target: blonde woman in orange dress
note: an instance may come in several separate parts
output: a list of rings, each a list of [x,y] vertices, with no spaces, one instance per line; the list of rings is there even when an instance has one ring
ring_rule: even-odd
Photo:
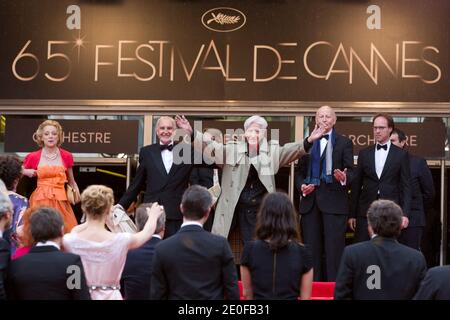
[[[23,162],[23,174],[31,178],[37,176],[37,187],[29,199],[29,208],[35,208],[43,206],[54,208],[59,211],[64,220],[64,229],[65,233],[70,232],[73,227],[77,225],[76,219],[70,203],[67,199],[65,188],[65,183],[68,182],[70,186],[79,192],[78,187],[74,179],[72,167],[74,163],[73,157],[71,153],[61,148],[63,137],[63,131],[61,126],[57,121],[51,120],[47,120],[41,123],[33,136],[33,140],[38,144],[41,149],[31,153],[26,156]]]

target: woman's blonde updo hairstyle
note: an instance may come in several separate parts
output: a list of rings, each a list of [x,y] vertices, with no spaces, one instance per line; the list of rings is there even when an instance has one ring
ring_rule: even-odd
[[[110,209],[114,202],[114,196],[113,191],[111,188],[101,185],[91,185],[82,192],[81,197],[81,206],[83,213],[90,217],[94,219],[99,219],[103,217],[103,214],[108,213]]]

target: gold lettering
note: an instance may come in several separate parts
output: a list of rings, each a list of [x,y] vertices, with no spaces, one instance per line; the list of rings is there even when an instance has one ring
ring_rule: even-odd
[[[394,77],[397,78],[398,73],[399,55],[399,45],[397,42],[396,47],[396,62],[395,73],[394,71],[389,65],[384,58],[380,53],[373,43],[371,43],[371,63],[374,63],[374,75],[377,80],[378,76],[378,60],[380,59]]]
[[[349,84],[352,84],[353,76],[353,57],[356,57],[360,64],[375,84],[377,85],[377,78],[373,76],[374,71],[373,70],[374,65],[373,64],[373,59],[371,59],[370,66],[370,71],[367,67],[362,60],[356,53],[352,47],[350,47],[350,54],[349,73]]]
[[[406,45],[409,44],[419,44],[422,42],[416,41],[403,41],[402,46],[402,77],[405,78],[420,78],[420,75],[408,74],[406,74],[406,62],[410,61],[408,62],[420,61],[420,59],[412,58],[406,58]]]
[[[407,145],[412,147],[416,147],[418,146],[417,139],[417,135],[410,135],[407,140]]]
[[[63,132],[63,144],[64,142],[71,143],[71,139],[70,132]]]
[[[95,135],[95,143],[102,143],[102,139],[103,135],[101,132],[96,132]]]
[[[303,60],[304,66],[307,72],[312,76],[316,78],[322,79],[326,79],[327,77],[327,75],[320,75],[313,72],[310,69],[307,61],[309,53],[311,49],[318,45],[327,45],[331,47],[333,47],[331,43],[329,42],[323,41],[319,41],[312,44],[306,49]]]
[[[72,143],[79,143],[79,133],[77,132],[72,132]]]
[[[441,69],[435,64],[425,59],[424,55],[425,50],[432,50],[436,52],[437,53],[439,53],[439,51],[437,48],[430,46],[426,46],[428,47],[424,47],[422,51],[422,60],[427,64],[436,69],[437,73],[437,75],[435,79],[431,80],[426,80],[422,78],[421,80],[425,83],[428,84],[432,84],[438,82],[441,78]]]
[[[358,135],[356,139],[357,143],[357,145],[363,146],[367,145],[367,143],[368,137],[364,135]]]
[[[267,82],[272,80],[276,78],[280,72],[281,68],[281,57],[278,51],[272,47],[263,45],[255,45],[254,48],[254,56],[253,77],[253,81],[256,82]],[[272,51],[276,56],[278,61],[278,66],[276,71],[272,76],[265,78],[258,78],[257,75],[257,61],[258,51],[259,49],[263,49]]]
[[[106,144],[110,144],[111,142],[111,132],[105,132],[104,135],[104,143]]]
[[[230,71],[230,45],[227,44],[226,49],[226,73],[227,71],[226,77],[226,81],[246,81],[246,78],[231,78],[229,77]]]
[[[227,75],[227,73],[224,68],[219,54],[214,42],[212,39],[205,54],[204,58],[202,62],[202,68],[208,70],[219,70],[221,71],[223,76],[226,77]],[[208,57],[212,47],[214,54],[218,63],[218,66],[208,66],[210,67],[205,66],[205,63]]]
[[[201,55],[204,49],[205,45],[203,44],[200,48],[194,63],[190,72],[188,71],[183,57],[179,49],[177,50],[183,67],[183,69],[189,82],[191,79],[197,65]]]
[[[353,146],[354,145],[356,144],[356,136],[351,134],[349,136],[348,134],[348,138],[352,141]]]
[[[163,62],[164,44],[167,44],[171,42],[167,41],[147,41],[151,44],[155,43],[160,45],[160,49],[159,66],[159,77],[162,77],[163,73]]]
[[[86,134],[87,133],[84,132],[80,133],[80,143],[86,143]]]
[[[107,45],[96,45],[95,50],[95,72],[94,81],[97,82],[98,82],[98,67],[100,66],[113,65],[113,63],[109,62],[99,62],[99,49],[108,48],[112,48],[115,46]]]
[[[137,59],[150,66],[152,70],[152,74],[148,77],[147,78],[143,78],[138,75],[135,72],[134,74],[135,78],[139,80],[140,81],[148,81],[152,80],[155,76],[156,72],[155,67],[152,63],[147,60],[143,59],[139,54],[139,50],[144,47],[148,48],[152,51],[154,51],[153,47],[151,45],[145,44],[141,44],[136,48],[135,52]]]
[[[279,76],[278,79],[289,80],[297,80],[297,76]],[[285,46],[290,47],[294,46],[295,48],[297,45],[297,43],[279,43],[280,46]],[[295,64],[295,60],[281,60],[281,64]]]
[[[136,43],[136,41],[126,40],[119,40],[118,49],[118,71],[117,76],[120,77],[132,77],[135,75],[131,73],[126,74],[121,72],[122,68],[122,61],[133,61],[137,59],[128,57],[122,58],[122,46],[123,44],[127,44]]]
[[[348,68],[349,66],[349,60],[346,54],[342,43],[340,43],[340,44],[333,60],[327,75],[325,79],[328,80],[332,72],[333,73],[349,73],[349,70],[341,69],[337,69],[335,70],[333,69],[339,56],[339,55],[341,51]]]

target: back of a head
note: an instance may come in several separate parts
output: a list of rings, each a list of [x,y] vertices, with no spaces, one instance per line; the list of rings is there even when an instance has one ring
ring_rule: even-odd
[[[397,134],[398,138],[399,138],[399,142],[402,142],[406,140],[407,138],[405,132],[397,128],[394,128],[392,132],[391,131],[391,135],[396,134]]]
[[[367,214],[368,222],[375,234],[382,237],[391,238],[396,238],[400,235],[401,229],[402,219],[403,213],[401,208],[397,204],[390,200],[377,200],[372,203],[368,210]]]
[[[208,190],[204,187],[197,185],[193,185],[186,190],[183,195],[181,203],[182,207],[182,213],[185,218],[189,220],[197,221],[201,219],[206,216],[209,211],[211,207],[213,202],[212,197]]]
[[[42,207],[37,210],[31,214],[30,221],[30,231],[34,242],[43,242],[61,237],[62,237],[63,233],[63,228],[64,224],[63,220],[61,216],[57,211],[52,208]]]
[[[13,190],[16,184],[22,175],[22,163],[16,155],[6,154],[4,155],[0,155],[0,179],[2,179],[8,191],[9,190]]]
[[[97,220],[102,218],[104,214],[109,211],[114,201],[114,196],[113,191],[111,188],[101,185],[91,185],[84,190],[81,195],[81,207],[83,212],[88,216],[93,219]]]
[[[279,192],[267,194],[264,198],[258,213],[255,233],[258,240],[269,240],[269,243],[272,250],[276,250],[285,246],[292,240],[299,242],[300,240],[297,217],[295,209],[290,199],[285,193]]]
[[[143,230],[148,218],[147,208],[151,208],[151,207],[153,203],[142,203],[136,210],[135,217],[136,225],[138,230],[141,231]],[[166,216],[164,211],[159,217],[157,221],[156,230],[155,228],[154,234],[158,234],[159,233],[164,229],[165,226]]]

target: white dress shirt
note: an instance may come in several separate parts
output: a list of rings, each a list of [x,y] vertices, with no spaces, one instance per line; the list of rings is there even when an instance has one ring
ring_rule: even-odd
[[[185,223],[184,221],[180,227],[180,229],[186,226],[193,225],[199,226],[203,228],[203,225],[200,223],[196,221],[186,221]]]
[[[167,173],[169,173],[173,163],[173,151],[168,151],[170,150],[166,149],[162,151],[161,152],[161,156]],[[173,144],[173,142],[169,143],[172,144]],[[161,142],[160,145],[163,145]]]
[[[387,147],[387,150],[381,149],[377,150],[376,145],[375,148],[375,167],[378,178],[380,178],[386,161],[387,157],[391,144],[390,140],[386,143]]]
[[[326,135],[328,134],[329,136],[328,140],[324,138],[321,138],[320,141],[320,155],[322,156],[323,153],[326,147],[328,142],[331,138],[331,130],[328,132],[323,134]]]
[[[43,246],[53,246],[57,248],[59,250],[61,249],[59,245],[55,242],[51,241],[47,241],[43,242],[38,242],[36,245],[36,247]]]

